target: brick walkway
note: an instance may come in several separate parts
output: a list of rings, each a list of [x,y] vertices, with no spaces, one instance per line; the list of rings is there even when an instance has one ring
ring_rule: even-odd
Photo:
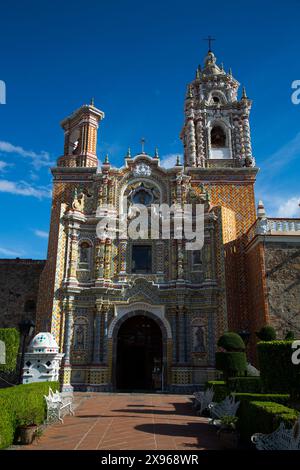
[[[147,394],[129,394],[75,393],[76,400],[79,404],[75,412],[75,417],[69,416],[65,417],[63,424],[56,424],[48,427],[40,439],[30,446],[25,447],[29,450],[52,450],[56,449],[93,450],[101,449],[108,450],[187,450],[216,449],[220,448],[215,428],[207,424],[208,420],[196,416],[192,407],[190,397],[181,395]]]

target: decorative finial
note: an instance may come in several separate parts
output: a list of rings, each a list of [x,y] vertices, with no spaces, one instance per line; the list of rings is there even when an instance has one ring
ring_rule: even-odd
[[[131,151],[130,147],[128,147],[127,154],[126,153],[126,158],[131,158]]]
[[[90,106],[93,106],[94,108],[94,97],[92,97],[90,102]]]
[[[224,66],[223,61],[220,65],[221,71],[224,72]]]
[[[109,164],[109,158],[108,154],[106,154],[104,162],[104,164]]]
[[[176,166],[181,166],[180,157],[181,156],[177,155]]]
[[[141,142],[142,152],[140,152],[144,154],[145,153],[145,149],[144,146],[145,148],[145,143],[146,141],[144,137],[143,137],[140,142]]]
[[[203,39],[203,40],[208,41],[208,52],[212,52],[211,47],[212,40],[213,41],[215,41],[215,38],[214,38],[209,35],[208,37]]]
[[[232,70],[233,69],[229,68],[228,75],[232,77]]]
[[[242,91],[242,99],[247,99],[247,96],[245,86],[243,86]]]
[[[187,94],[187,98],[191,98],[193,97],[192,88],[191,84],[188,85]]]
[[[158,149],[159,148],[155,147],[155,153],[154,158],[158,158],[157,159],[159,158]]]
[[[196,71],[196,79],[200,79],[201,72],[201,68],[199,64]]]
[[[264,218],[266,217],[266,213],[263,201],[261,200],[259,200],[257,208],[257,214],[258,218]]]

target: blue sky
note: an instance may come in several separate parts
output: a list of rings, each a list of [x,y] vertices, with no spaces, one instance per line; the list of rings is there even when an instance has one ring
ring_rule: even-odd
[[[50,197],[51,183],[50,167],[63,150],[63,133],[58,122],[82,104],[95,97],[95,103],[106,115],[99,132],[99,158],[108,152],[114,165],[120,165],[129,145],[133,154],[140,150],[140,140],[143,135],[146,139],[146,151],[152,155],[156,145],[164,161],[170,155],[183,153],[179,135],[183,121],[183,107],[186,84],[193,79],[198,63],[202,63],[208,47],[202,39],[209,34],[217,38],[213,48],[219,63],[223,61],[226,71],[231,66],[234,77],[246,86],[248,96],[254,100],[251,118],[253,152],[261,169],[256,186],[257,199],[263,197],[269,216],[299,216],[300,107],[291,102],[292,82],[300,78],[299,61],[300,38],[299,33],[299,2],[295,0],[279,1],[219,1],[209,2],[200,0],[144,1],[127,0],[103,1],[41,1],[27,0],[1,3],[0,57],[0,80],[5,81],[7,89],[7,103],[0,106],[0,201],[2,213],[0,232],[0,257],[23,257],[42,258],[46,257],[51,201]]]

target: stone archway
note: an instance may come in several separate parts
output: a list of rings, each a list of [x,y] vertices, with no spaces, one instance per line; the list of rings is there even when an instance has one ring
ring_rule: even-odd
[[[168,332],[164,321],[153,313],[146,310],[132,310],[121,316],[115,323],[113,328],[110,332],[112,343],[111,359],[112,385],[114,390],[118,389],[122,383],[122,378],[120,382],[120,374],[123,375],[120,370],[122,359],[124,366],[124,353],[127,354],[127,359],[133,358],[135,353],[142,356],[132,364],[127,365],[127,367],[132,366],[133,369],[138,366],[142,367],[143,354],[144,356],[144,364],[145,370],[139,371],[141,376],[140,388],[151,390],[158,389],[165,389],[168,378]],[[150,387],[149,378],[149,367],[155,367],[159,365],[160,361],[161,379],[155,378],[160,381],[159,386],[152,384]],[[133,345],[132,351],[121,350],[128,341],[128,348],[130,348],[130,344],[136,340],[130,338],[133,334],[135,327],[139,328],[139,339],[135,346]],[[153,336],[153,347],[149,349],[151,343],[151,339],[148,334],[142,331],[143,318],[146,326],[150,329]],[[135,383],[127,383],[125,389],[136,389],[135,385],[139,385],[138,381]],[[159,335],[160,339],[161,350],[159,355]],[[120,353],[123,356],[120,360]],[[143,382],[145,387],[142,387]]]

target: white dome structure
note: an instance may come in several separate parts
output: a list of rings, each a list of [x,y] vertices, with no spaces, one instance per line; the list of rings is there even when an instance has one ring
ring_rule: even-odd
[[[29,352],[34,353],[57,353],[59,350],[59,348],[56,341],[54,337],[51,333],[47,332],[41,332],[36,335],[31,342],[29,346]]]
[[[32,382],[55,381],[59,381],[59,375],[60,365],[64,354],[59,352],[59,347],[53,335],[48,332],[40,332],[34,337],[29,346],[28,351],[25,355],[23,370],[23,383],[27,384]]]

